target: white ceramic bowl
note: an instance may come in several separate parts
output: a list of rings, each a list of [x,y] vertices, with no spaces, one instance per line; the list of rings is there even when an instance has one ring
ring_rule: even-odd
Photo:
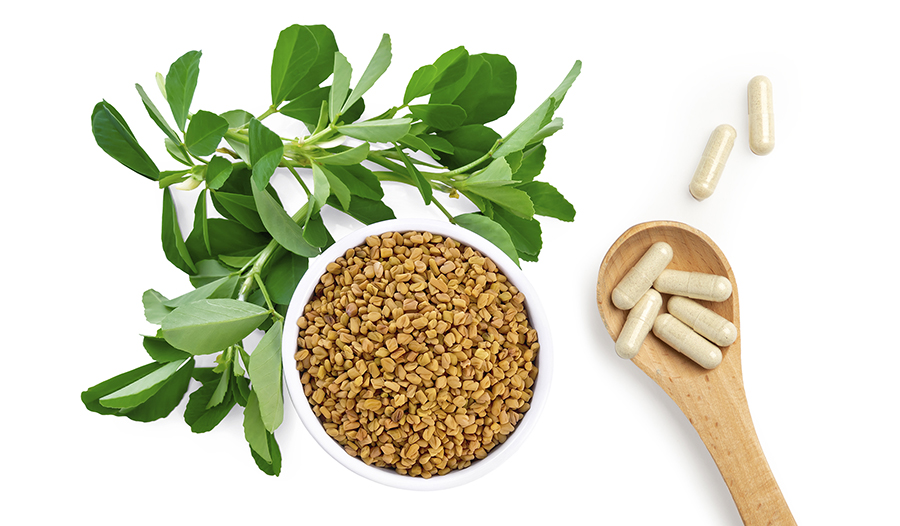
[[[518,266],[501,250],[477,234],[447,222],[421,219],[395,219],[370,225],[356,231],[339,240],[309,263],[309,268],[295,290],[287,313],[283,338],[283,360],[286,385],[293,405],[302,422],[322,448],[345,467],[362,476],[379,483],[398,488],[416,490],[437,490],[461,485],[483,476],[503,462],[521,445],[535,425],[547,399],[552,375],[552,362],[553,354],[549,325],[536,292]],[[533,394],[529,409],[505,442],[497,446],[483,459],[474,461],[469,467],[427,479],[400,474],[390,469],[366,465],[363,461],[346,453],[338,443],[328,435],[312,410],[304,393],[294,358],[299,330],[296,323],[325,270],[326,265],[340,257],[350,248],[363,244],[368,236],[381,234],[390,231],[405,232],[410,231],[429,232],[451,238],[480,252],[493,260],[503,273],[526,297],[526,308],[530,325],[537,331],[541,347],[538,358],[539,373],[532,388]]]

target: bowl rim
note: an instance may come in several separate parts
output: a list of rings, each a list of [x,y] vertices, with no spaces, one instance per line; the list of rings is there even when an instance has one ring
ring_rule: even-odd
[[[404,218],[377,222],[347,234],[310,261],[306,272],[293,293],[286,316],[282,340],[283,380],[298,417],[317,443],[333,458],[349,470],[372,481],[395,488],[414,490],[436,490],[459,486],[480,478],[497,467],[517,450],[534,428],[548,397],[553,371],[553,351],[549,323],[536,291],[520,268],[500,249],[480,235],[451,223],[432,219]],[[343,255],[347,249],[363,244],[368,236],[381,234],[389,231],[406,232],[410,231],[429,232],[453,239],[480,252],[494,261],[501,271],[526,297],[526,307],[530,325],[538,332],[541,346],[538,357],[539,373],[532,388],[533,394],[528,411],[505,442],[495,447],[485,459],[475,461],[468,467],[428,479],[399,474],[392,470],[368,465],[358,458],[350,455],[333,439],[327,434],[309,404],[298,374],[288,374],[296,372],[295,354],[299,329],[296,322],[329,263]]]

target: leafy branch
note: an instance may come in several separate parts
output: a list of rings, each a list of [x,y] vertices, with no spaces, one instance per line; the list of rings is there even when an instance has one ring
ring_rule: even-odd
[[[120,164],[157,183],[163,194],[161,244],[168,261],[189,275],[193,290],[170,300],[151,288],[142,297],[147,321],[160,327],[154,336],[144,336],[144,346],[152,362],[93,386],[81,394],[88,410],[147,422],[169,415],[188,391],[190,377],[202,383],[191,395],[183,418],[195,433],[210,431],[237,405],[243,407],[245,436],[256,464],[269,475],[280,474],[281,456],[274,434],[283,419],[281,336],[288,302],[311,259],[334,241],[320,214],[326,205],[367,224],[394,218],[394,213],[383,201],[383,181],[416,186],[425,205],[434,205],[451,221],[492,241],[515,261],[537,261],[542,246],[539,216],[574,221],[575,209],[551,184],[535,180],[543,168],[546,152],[543,140],[562,129],[562,120],[554,115],[581,70],[578,61],[559,86],[521,123],[503,137],[487,125],[506,114],[515,102],[516,69],[503,55],[471,54],[462,46],[451,50],[411,74],[400,104],[364,121],[364,96],[388,69],[392,56],[390,36],[384,34],[366,68],[355,82],[352,68],[328,27],[291,25],[280,33],[271,62],[271,104],[257,116],[240,109],[218,114],[203,110],[190,112],[199,75],[201,51],[191,51],[176,59],[166,75],[156,74],[156,84],[171,113],[172,126],[140,84],[135,86],[148,114],[162,132],[165,149],[177,167],[162,172],[138,142],[124,118],[105,100],[95,106],[90,121],[97,144]],[[279,167],[290,171],[308,200],[293,216],[287,213],[269,180]],[[186,237],[180,229],[172,191],[199,189],[192,228]],[[261,122],[276,113],[303,122],[309,134],[286,139]],[[440,200],[468,198],[479,211],[454,216]],[[258,329],[265,333],[252,354],[244,351],[242,340]],[[215,368],[195,367],[195,355],[217,354]],[[311,189],[299,171],[312,175]],[[211,203],[220,217],[212,217],[207,205]]]

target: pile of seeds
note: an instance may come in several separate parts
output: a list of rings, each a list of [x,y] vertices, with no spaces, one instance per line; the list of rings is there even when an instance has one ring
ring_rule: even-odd
[[[387,233],[366,238],[366,243],[350,250],[329,265],[297,324],[300,329],[296,359],[306,397],[327,432],[350,454],[370,465],[391,468],[404,475],[430,477],[466,467],[506,440],[528,409],[537,373],[538,336],[527,320],[524,295],[510,283],[491,260],[451,239],[425,232]]]

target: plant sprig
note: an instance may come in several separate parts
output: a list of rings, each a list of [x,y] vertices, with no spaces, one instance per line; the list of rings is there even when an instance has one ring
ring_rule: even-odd
[[[202,385],[190,394],[183,418],[195,433],[211,431],[237,404],[243,408],[245,436],[256,464],[267,474],[279,475],[282,457],[274,433],[283,420],[282,372],[280,344],[287,305],[311,258],[335,242],[320,213],[329,206],[366,224],[394,218],[394,213],[383,201],[385,180],[417,187],[425,205],[434,205],[452,222],[488,238],[515,261],[537,261],[542,247],[539,215],[573,222],[576,210],[551,184],[535,180],[543,168],[546,152],[543,140],[562,129],[562,119],[553,116],[581,70],[578,61],[559,86],[520,124],[503,137],[487,125],[510,110],[516,93],[516,69],[503,55],[469,53],[464,47],[456,47],[413,72],[399,104],[363,121],[364,96],[388,69],[392,56],[390,36],[384,35],[355,85],[353,69],[326,25],[293,25],[280,32],[271,62],[271,103],[258,117],[240,108],[219,114],[203,110],[190,111],[199,76],[201,51],[191,51],[176,59],[166,75],[156,74],[156,83],[170,110],[173,127],[140,84],[135,86],[149,116],[162,132],[165,148],[177,167],[163,172],[144,150],[118,111],[104,100],[92,112],[92,132],[99,146],[122,165],[157,183],[162,190],[162,248],[169,261],[187,274],[194,289],[171,300],[151,288],[142,295],[146,320],[160,328],[142,341],[152,362],[97,384],[81,394],[88,410],[147,422],[169,415],[187,392],[192,377]],[[279,167],[291,172],[308,200],[294,215],[287,214],[269,180]],[[187,236],[181,231],[172,192],[199,188],[192,227]],[[275,113],[303,122],[310,134],[287,139],[261,122]],[[479,211],[454,216],[440,201],[465,196]],[[242,341],[254,331],[265,331],[253,353],[245,352]],[[215,368],[196,367],[195,356],[217,354]],[[312,174],[312,188],[301,178],[301,171]],[[210,201],[220,217],[211,217],[206,203]]]

